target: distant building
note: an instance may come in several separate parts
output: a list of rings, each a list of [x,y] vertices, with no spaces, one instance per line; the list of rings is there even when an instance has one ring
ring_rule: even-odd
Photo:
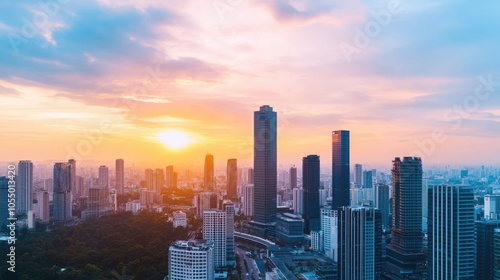
[[[99,187],[104,188],[109,188],[109,171],[107,166],[103,165],[102,164],[99,168],[99,178],[98,176],[99,183]]]
[[[141,208],[141,204],[140,200],[133,200],[135,201],[130,201],[126,203],[126,211],[130,211],[134,213],[138,213],[139,212]]]
[[[371,207],[354,207],[345,207],[339,211],[338,224],[338,246],[339,250],[338,261],[338,268],[339,280],[348,280],[369,279],[380,280],[383,263],[382,260],[382,235],[380,211]]]
[[[237,198],[237,190],[238,176],[237,159],[228,159],[227,164],[227,195],[228,199],[235,201]]]
[[[390,226],[389,214],[390,212],[389,188],[389,186],[385,184],[376,184],[375,188],[376,194],[375,207],[380,210],[381,214],[381,218],[382,226]]]
[[[174,174],[173,167],[174,166],[170,165],[166,167],[165,179],[165,183],[167,188],[174,188]]]
[[[433,280],[452,280],[456,279],[467,280],[475,280],[475,263],[476,257],[475,253],[474,230],[474,191],[472,187],[463,185],[443,185],[441,186],[433,186],[429,189],[428,244],[428,248],[427,261],[429,270],[428,279]]]
[[[92,187],[88,189],[87,204],[87,209],[82,211],[82,219],[97,218],[103,216],[111,210],[108,206],[109,193],[107,187],[102,187]]]
[[[294,189],[297,188],[297,169],[294,165],[293,167],[291,167],[289,172],[290,180],[290,189]]]
[[[214,165],[214,159],[213,155],[209,154],[208,153],[205,157],[204,174],[204,190],[207,191],[214,191],[215,187]]]
[[[220,198],[219,194],[218,194],[214,192],[203,192],[196,196],[196,205],[198,216],[199,217],[203,217],[203,212],[207,210],[214,210],[219,209],[219,202]]]
[[[16,213],[22,215],[27,215],[28,211],[32,210],[32,204],[33,196],[32,198],[33,188],[33,163],[27,160],[19,161],[18,166],[17,175],[15,179],[16,183]]]
[[[362,164],[355,164],[354,167],[354,187],[357,188],[361,188],[363,185],[363,177],[362,168]]]
[[[321,223],[321,227],[323,232],[324,242],[323,240],[324,251],[327,256],[337,262],[338,260],[338,216],[338,210],[333,210],[329,207],[322,208]]]
[[[147,190],[154,190],[155,186],[155,174],[153,170],[151,169],[146,169],[145,172],[145,178],[146,186],[145,186]]]
[[[71,186],[71,176],[74,172],[73,169],[73,165],[66,163],[55,163],[54,167],[53,178],[53,213],[52,220],[59,222],[63,222],[68,221],[72,219],[72,209]]]
[[[0,227],[3,228],[3,225],[7,225],[8,223],[9,214],[8,205],[8,198],[7,200],[8,194],[8,188],[9,184],[8,183],[9,179],[6,177],[0,177],[0,197],[3,199],[0,199]]]
[[[495,239],[494,238],[495,230],[500,228],[500,220],[490,220],[488,221],[476,221],[475,225],[476,259],[475,275],[476,279],[494,280],[495,272],[494,266],[495,264],[495,250],[494,252]]]
[[[116,186],[116,190],[118,195],[124,194],[124,160],[122,159],[116,159],[115,166]]]
[[[173,224],[174,228],[181,226],[186,228],[187,226],[187,218],[186,213],[185,213],[181,211],[177,211],[173,213]]]
[[[210,280],[214,280],[214,274],[215,270],[214,263],[214,244],[210,241],[176,241],[169,247],[169,280],[198,280],[203,279]]]
[[[500,219],[500,195],[485,195],[484,198],[484,218],[487,220],[491,220],[489,219],[495,220]]]
[[[324,250],[324,242],[323,231],[319,230],[319,231],[312,230],[310,236],[311,234],[311,246],[313,250],[319,252],[323,252]]]
[[[161,193],[161,189],[165,186],[165,178],[164,174],[163,169],[159,168],[155,170],[155,174],[154,175],[155,177],[153,189],[156,193]]]
[[[363,171],[363,188],[367,189],[371,189],[373,186],[373,179],[372,172],[371,170],[369,171]]]
[[[304,193],[302,188],[295,188],[291,191],[293,191],[292,196],[292,207],[294,211],[295,214],[302,214],[304,211],[303,207],[304,203]]]
[[[254,195],[254,185],[252,184],[248,184],[244,186],[244,206],[243,211],[244,215],[249,217],[253,216]]]
[[[42,221],[43,222],[48,222],[50,218],[49,205],[49,193],[46,191],[40,191],[36,193],[36,201],[35,214],[36,218]]]
[[[306,234],[309,234],[312,229],[316,231],[321,230],[319,199],[320,177],[320,161],[319,156],[315,155],[309,155],[303,158],[303,166],[302,170],[303,174],[302,179],[303,183],[304,195],[304,213],[302,214],[305,223],[304,228]]]
[[[223,204],[223,211],[226,212],[226,265],[231,265],[231,266],[235,264],[235,251],[234,228],[235,205],[231,200],[226,200]]]

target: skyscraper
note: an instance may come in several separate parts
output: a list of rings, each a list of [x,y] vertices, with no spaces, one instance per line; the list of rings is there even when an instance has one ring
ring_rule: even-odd
[[[294,188],[297,188],[297,168],[294,166],[290,168],[290,187],[293,191]]]
[[[214,182],[215,184],[214,171],[214,159],[213,155],[209,154],[207,154],[205,158],[204,171],[204,190],[207,191],[213,191],[215,187]]]
[[[344,130],[332,131],[332,208],[335,210],[341,207],[350,205],[350,132]]]
[[[362,169],[362,165],[360,164],[355,164],[354,167],[354,186],[357,188],[361,188],[363,184]]]
[[[36,196],[37,206],[35,210],[35,214],[36,218],[41,220],[43,222],[48,222],[50,218],[49,205],[49,193],[46,191],[40,191],[36,193]]]
[[[227,196],[229,200],[235,201],[237,198],[237,189],[238,175],[237,160],[235,159],[228,159],[227,164]]]
[[[200,279],[213,280],[215,276],[214,275],[215,270],[214,265],[214,244],[210,241],[177,241],[169,247],[169,280],[198,280]]]
[[[30,210],[32,210],[32,204],[33,198],[32,199],[33,188],[33,163],[27,160],[23,160],[18,162],[18,176],[16,176],[16,210],[17,214],[25,215]]]
[[[117,194],[124,194],[124,160],[122,159],[116,159],[115,165],[116,183],[116,188]]]
[[[433,280],[475,280],[475,266],[474,219],[474,191],[472,187],[463,185],[436,185],[430,187],[429,191],[428,232],[428,264],[429,270],[428,279]]]
[[[174,170],[173,172],[173,167],[174,166],[170,165],[166,167],[165,182],[166,180],[166,188],[173,188],[173,176]]]
[[[235,252],[234,245],[235,244],[234,237],[234,224],[235,208],[233,202],[229,200],[225,200],[223,204],[223,209],[226,213],[226,265],[235,265]]]
[[[292,206],[295,214],[303,214],[304,210],[304,192],[302,188],[295,188],[291,191],[293,191],[292,196]]]
[[[500,195],[485,195],[484,198],[484,217],[486,220],[495,219],[493,220],[500,219]]]
[[[338,259],[338,270],[339,280],[377,279],[381,279],[382,261],[382,250],[381,245],[382,237],[382,233],[380,217],[380,212],[374,208],[354,206],[355,207],[345,207],[339,211],[338,222],[338,248],[339,252]]]
[[[70,159],[69,158],[68,163],[71,167],[70,168],[70,182],[71,196],[76,191],[77,183],[76,165],[76,161],[74,159]]]
[[[338,261],[338,210],[333,210],[328,206],[322,209],[321,226],[323,233],[324,242],[323,243],[325,254],[336,262]]]
[[[151,169],[146,169],[145,171],[145,175],[146,189],[149,191],[154,189],[155,181],[154,171]]]
[[[389,186],[385,184],[378,184],[375,186],[376,192],[376,200],[375,202],[376,208],[380,210],[381,214],[381,218],[382,226],[388,226],[390,225],[389,216]]]
[[[203,239],[212,241],[214,244],[214,260],[215,268],[221,268],[226,265],[227,227],[227,215],[225,211],[212,210],[208,210],[203,212]]]
[[[248,171],[248,184],[254,184],[254,170],[253,168],[249,168]]]
[[[302,175],[304,194],[304,210],[302,216],[305,222],[304,229],[306,234],[309,234],[311,230],[317,231],[321,229],[320,215],[319,198],[320,176],[320,161],[319,156],[315,155],[309,155],[303,158],[303,166],[302,170],[303,176]]]
[[[363,171],[363,188],[367,189],[371,189],[373,184],[372,170],[368,171]]]
[[[71,178],[73,165],[69,163],[55,163],[54,167],[53,178],[53,221],[64,222],[70,220],[72,217],[71,190]]]
[[[99,182],[99,184],[98,182],[99,187],[104,188],[109,187],[109,171],[107,166],[103,165],[102,164],[99,168],[99,179],[98,177]]]
[[[244,209],[243,211],[244,215],[249,217],[253,216],[254,212],[253,213],[254,195],[254,185],[252,184],[248,184],[244,186]]]
[[[422,206],[421,202],[422,192],[422,163],[420,158],[414,157],[404,157],[402,161],[398,156],[393,162],[392,175],[393,184],[392,187],[392,238],[391,242],[387,247],[387,262],[386,273],[389,278],[394,279],[422,279],[422,275],[425,271],[425,254],[423,250],[422,215]]]
[[[495,262],[494,242],[495,244],[494,235],[495,229],[500,229],[500,220],[490,220],[488,221],[475,221],[476,251],[476,264],[475,273],[476,279],[494,280],[494,267]]]
[[[273,238],[276,223],[277,193],[277,113],[273,111],[273,107],[266,105],[260,107],[260,110],[254,112],[254,219],[253,223],[263,230],[260,235],[265,238],[269,237]]]
[[[162,168],[159,168],[155,170],[155,174],[154,175],[155,177],[153,189],[155,191],[158,193],[160,193],[165,184],[165,178],[164,173]]]
[[[7,219],[9,218],[8,203],[8,198],[7,200],[8,194],[8,190],[9,186],[8,181],[9,181],[7,177],[2,176],[1,178],[0,176],[0,197],[2,198],[0,201],[0,227],[4,228],[3,227],[3,225],[5,225],[9,224]]]

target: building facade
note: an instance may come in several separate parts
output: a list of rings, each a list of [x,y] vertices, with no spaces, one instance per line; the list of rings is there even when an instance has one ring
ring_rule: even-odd
[[[337,210],[338,208],[350,205],[350,132],[345,130],[332,131],[332,209]]]
[[[214,280],[215,271],[214,264],[214,249],[212,241],[177,241],[171,245],[169,249],[169,280],[199,280],[203,279],[210,280]]]

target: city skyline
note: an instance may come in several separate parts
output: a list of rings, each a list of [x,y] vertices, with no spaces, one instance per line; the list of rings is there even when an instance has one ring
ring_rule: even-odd
[[[278,113],[279,146],[278,159],[282,164],[298,164],[303,154],[316,154],[323,158],[329,158],[328,132],[334,129],[347,129],[351,131],[352,162],[383,164],[397,155],[421,156],[425,164],[498,164],[499,147],[496,140],[500,135],[498,126],[500,97],[498,83],[500,76],[497,67],[500,57],[492,47],[499,44],[494,32],[499,25],[493,7],[448,1],[430,4],[395,2],[395,10],[382,1],[344,3],[276,0],[259,3],[240,1],[222,14],[209,3],[186,0],[183,7],[158,1],[123,1],[103,0],[69,5],[59,4],[57,12],[48,14],[42,7],[36,6],[32,9],[18,3],[3,3],[1,7],[12,12],[0,19],[0,29],[6,33],[0,43],[5,63],[0,68],[0,102],[13,109],[0,116],[5,140],[16,139],[0,149],[5,160],[60,161],[73,157],[78,161],[126,158],[128,162],[159,161],[167,157],[178,166],[188,166],[188,159],[198,154],[213,153],[218,160],[237,158],[241,166],[251,165],[252,145],[251,118],[246,113],[263,104],[270,104]],[[23,19],[32,19],[35,12],[47,15],[47,22],[28,36],[22,33],[29,29]],[[366,34],[367,26],[379,26],[378,32]],[[451,19],[463,14],[468,19],[449,23]],[[101,15],[89,25],[86,20],[91,15]],[[75,38],[85,38],[79,46],[74,45]],[[361,37],[369,41],[360,47]],[[421,17],[433,19],[423,24]],[[98,26],[110,26],[100,32]],[[296,138],[305,132],[309,137]],[[475,52],[473,57],[461,54]],[[479,13],[482,21],[474,20]],[[409,33],[415,36],[406,41]]]

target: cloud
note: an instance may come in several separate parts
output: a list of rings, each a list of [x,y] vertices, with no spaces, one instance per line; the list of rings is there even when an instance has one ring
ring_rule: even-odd
[[[12,88],[6,87],[0,84],[0,96],[4,95],[5,96],[17,96],[22,95],[20,94],[22,93],[17,90]]]

